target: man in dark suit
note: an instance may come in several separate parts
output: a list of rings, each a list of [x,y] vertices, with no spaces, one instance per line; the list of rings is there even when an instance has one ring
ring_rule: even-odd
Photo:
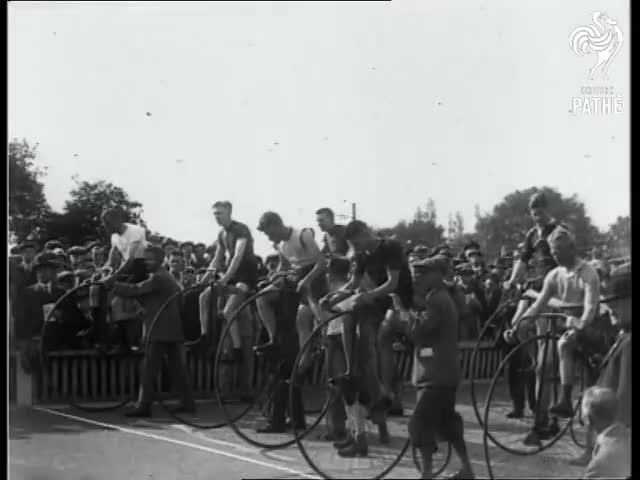
[[[16,316],[16,322],[15,329],[16,339],[20,342],[27,342],[36,337],[41,335],[43,323],[45,319],[45,305],[47,311],[64,292],[55,284],[55,270],[57,266],[54,258],[48,253],[42,253],[36,257],[33,267],[37,279],[36,283],[30,286],[26,287],[22,300],[18,306],[21,310],[20,314]]]
[[[18,246],[15,250],[19,255],[15,261],[9,263],[9,273],[10,299],[14,308],[14,316],[16,323],[25,323],[21,316],[24,312],[25,292],[27,287],[34,285],[37,281],[35,267],[36,245],[32,242],[24,242]]]
[[[611,320],[614,325],[620,328],[618,337],[602,361],[599,377],[596,384],[601,387],[608,388],[615,392],[617,399],[617,421],[630,428],[631,424],[631,364],[632,360],[631,343],[631,272],[624,265],[612,271],[602,302],[607,303],[612,312]],[[592,457],[591,453],[594,445],[596,432],[590,427],[587,433],[587,448],[584,454],[569,463],[576,465],[587,465]]]
[[[172,385],[176,387],[181,395],[182,405],[175,411],[186,412],[194,412],[195,408],[181,344],[184,340],[180,315],[180,298],[176,297],[162,311],[154,325],[152,323],[160,309],[169,297],[182,290],[168,271],[163,267],[164,253],[162,247],[150,246],[144,249],[144,258],[147,269],[150,273],[149,277],[140,283],[132,284],[116,282],[114,286],[114,294],[126,297],[134,297],[140,301],[145,311],[143,319],[143,343],[148,342],[145,357],[138,407],[125,415],[132,417],[150,417],[153,398],[153,385],[164,356],[168,356],[169,371]]]
[[[590,426],[597,434],[596,440],[591,459],[582,478],[588,479],[605,478],[629,478],[631,474],[631,430],[618,421],[618,399],[615,391],[611,389],[602,387],[591,387],[584,392],[582,403],[582,415],[587,419]]]

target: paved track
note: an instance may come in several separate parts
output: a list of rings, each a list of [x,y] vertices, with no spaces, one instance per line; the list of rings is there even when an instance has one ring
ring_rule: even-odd
[[[266,451],[247,445],[229,428],[204,431],[194,430],[178,423],[166,415],[159,405],[154,407],[154,418],[147,420],[128,420],[119,412],[88,414],[63,406],[40,406],[31,408],[10,408],[9,478],[17,480],[53,480],[174,479],[317,478],[295,446],[275,451]],[[494,447],[491,450],[495,476],[505,478],[575,478],[583,472],[567,465],[566,460],[581,452],[566,435],[558,445],[541,454],[525,457],[509,455]],[[307,443],[313,458],[337,478],[371,477],[381,470],[381,463],[374,460],[342,460],[328,443],[311,438]],[[465,420],[465,433],[476,474],[481,478],[487,476],[482,447],[482,432],[474,417],[467,390],[462,388],[459,409]],[[497,410],[495,416],[499,438],[517,445],[524,429],[515,422],[503,422],[503,412]],[[406,418],[390,418],[390,428],[397,441],[386,452],[393,456],[406,436]],[[417,478],[409,453],[391,474],[392,478]],[[384,452],[373,433],[370,443],[372,452]],[[209,418],[216,413],[204,403],[199,413]],[[455,456],[445,474],[453,473],[458,465]],[[287,438],[283,435],[270,438]],[[318,434],[325,428],[319,427]]]

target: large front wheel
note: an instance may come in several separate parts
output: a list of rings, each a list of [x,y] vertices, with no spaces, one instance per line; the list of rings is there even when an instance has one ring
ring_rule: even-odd
[[[489,449],[489,441],[502,450],[513,455],[524,456],[534,455],[550,448],[561,438],[570,427],[572,419],[566,419],[552,418],[552,424],[557,425],[557,433],[549,433],[549,438],[542,439],[538,445],[524,445],[524,440],[534,427],[536,416],[545,416],[541,409],[550,407],[539,400],[547,395],[553,399],[559,384],[557,356],[555,352],[559,336],[548,333],[530,338],[512,349],[504,358],[494,376],[490,385],[483,417],[483,444],[486,464],[490,477],[494,479]],[[508,390],[499,380],[505,376],[504,372],[510,361],[517,354],[529,359],[529,363],[522,366],[519,375],[535,375],[535,371],[540,371],[540,377],[536,389],[536,403],[534,415],[518,419],[506,419],[506,413],[511,406]],[[538,368],[538,360],[547,359],[547,368]],[[542,349],[543,354],[538,356],[538,349]]]
[[[232,326],[247,314],[250,306],[259,298],[272,292],[263,290],[245,300],[227,321],[222,331],[220,341],[215,359],[214,374],[215,391],[228,425],[232,428],[237,435],[248,443],[259,448],[272,449],[285,448],[294,444],[296,440],[295,435],[304,436],[318,425],[322,419],[329,399],[325,393],[313,385],[306,385],[302,393],[306,400],[312,404],[309,410],[321,412],[307,423],[304,431],[291,433],[257,433],[256,429],[264,423],[265,414],[269,415],[274,407],[273,398],[281,398],[283,392],[285,402],[287,390],[286,382],[291,372],[283,370],[283,363],[277,359],[267,358],[261,359],[265,362],[264,377],[257,387],[257,393],[248,407],[239,415],[235,414],[227,404],[222,401],[223,381],[223,372],[222,355],[224,346],[230,341],[230,330]],[[298,373],[294,366],[293,373]]]
[[[408,428],[406,424],[397,427],[390,425],[390,437],[388,443],[379,443],[372,435],[368,435],[368,453],[367,458],[353,458],[341,456],[336,448],[324,440],[325,433],[321,428],[310,433],[309,429],[305,432],[296,432],[295,440],[302,455],[313,470],[322,477],[326,479],[341,478],[348,478],[352,475],[356,478],[367,478],[378,479],[386,477],[401,461],[410,445],[410,441],[407,437]],[[290,380],[289,401],[293,402],[294,386],[300,386],[299,376],[295,373],[299,370],[304,357],[308,357],[313,345],[317,345],[326,341],[325,331],[330,322],[346,314],[342,312],[331,315],[317,325],[300,349],[296,359]],[[321,415],[322,417],[330,407],[330,402],[333,402],[333,408],[346,411],[343,400],[338,388],[329,389],[330,395]],[[337,341],[340,346],[331,355],[344,355],[339,335]],[[411,468],[411,463],[407,460],[403,468]],[[327,363],[334,359],[327,358]],[[343,372],[334,372],[338,375]]]

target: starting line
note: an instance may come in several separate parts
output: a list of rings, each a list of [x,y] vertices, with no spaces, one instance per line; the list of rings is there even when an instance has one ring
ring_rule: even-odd
[[[111,424],[88,419],[81,417],[60,412],[42,407],[31,407],[35,410],[70,419],[76,421],[126,433],[195,449],[206,452],[220,455],[260,466],[266,467],[309,479],[320,480],[321,477],[276,464],[254,459],[217,449],[175,439],[155,434],[140,431],[133,429]]]

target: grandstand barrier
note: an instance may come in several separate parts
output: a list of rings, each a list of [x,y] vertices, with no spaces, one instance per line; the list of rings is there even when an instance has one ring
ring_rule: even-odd
[[[50,352],[48,365],[39,373],[35,381],[34,403],[63,403],[70,398],[80,402],[105,401],[136,397],[140,378],[140,369],[143,356],[141,351],[127,356],[118,356],[99,354],[93,351],[65,351]],[[473,377],[479,380],[489,380],[501,362],[503,354],[490,343],[480,345],[474,371],[471,371],[471,358],[474,342],[459,342],[461,372],[463,380],[468,380]],[[212,397],[214,393],[213,359],[205,360],[187,352],[187,365],[194,394],[198,398]],[[410,381],[413,359],[411,354],[402,348],[397,348],[395,354],[399,371],[405,382]],[[307,381],[312,384],[321,384],[325,378],[324,365],[324,358],[320,356],[313,366],[307,377]],[[170,389],[168,372],[166,363],[158,377],[158,391],[163,398],[170,396]],[[265,381],[266,375],[265,367],[260,360],[255,359],[253,371],[253,383],[256,388]],[[237,380],[238,374],[233,367],[228,367],[222,377],[225,390]]]

